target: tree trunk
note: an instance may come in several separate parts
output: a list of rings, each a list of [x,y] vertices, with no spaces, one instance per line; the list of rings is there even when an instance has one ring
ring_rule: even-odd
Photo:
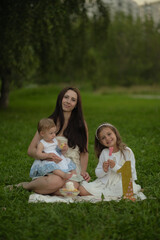
[[[0,108],[6,109],[8,107],[9,103],[9,93],[10,77],[10,71],[7,71],[1,75],[1,82],[2,80],[1,88],[0,103]]]

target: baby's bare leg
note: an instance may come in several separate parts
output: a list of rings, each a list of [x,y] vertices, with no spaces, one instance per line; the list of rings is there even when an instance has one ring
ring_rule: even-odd
[[[54,174],[59,176],[64,179],[68,179],[72,177],[73,173],[68,172],[70,173],[63,172],[62,170],[56,169],[58,170],[54,170],[53,172]]]
[[[77,174],[76,170],[71,170],[70,172],[73,174]]]

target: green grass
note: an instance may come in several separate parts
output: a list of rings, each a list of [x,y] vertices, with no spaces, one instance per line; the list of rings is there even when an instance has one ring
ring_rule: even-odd
[[[37,123],[40,118],[48,116],[52,113],[60,87],[40,87],[13,91],[10,96],[10,105],[8,109],[0,111],[0,167],[1,171],[0,178],[0,239],[5,240],[54,239],[63,240],[67,239],[82,240],[91,240],[124,239],[129,240],[136,239],[160,239],[160,233],[160,142],[160,98],[147,98],[138,95],[133,97],[130,93],[114,92],[97,93],[82,91],[82,100],[85,117],[88,124],[89,132],[89,158],[88,171],[94,181],[95,175],[94,171],[97,164],[97,160],[94,155],[94,136],[97,126],[104,121],[114,124],[119,130],[123,140],[135,153],[138,182],[144,189],[144,193],[148,199],[144,201],[134,202],[121,201],[117,202],[82,203],[74,203],[70,204],[60,203],[38,203],[34,204],[28,203],[29,193],[22,188],[10,190],[3,188],[9,184],[15,184],[22,181],[29,181],[29,171],[33,160],[27,154],[27,148],[36,130]]]

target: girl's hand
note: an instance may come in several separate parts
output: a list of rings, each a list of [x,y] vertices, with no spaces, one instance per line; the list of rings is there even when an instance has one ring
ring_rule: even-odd
[[[103,168],[104,172],[107,172],[109,167],[109,161],[105,161],[104,163],[103,161]]]
[[[81,176],[85,179],[84,180],[88,182],[90,180],[90,176],[89,176],[88,172],[81,172]]]
[[[114,161],[109,159],[108,161],[109,163],[110,168],[114,168],[115,164],[115,162]]]
[[[62,159],[60,157],[53,153],[48,153],[47,157],[47,161],[54,161],[55,163],[59,163]]]

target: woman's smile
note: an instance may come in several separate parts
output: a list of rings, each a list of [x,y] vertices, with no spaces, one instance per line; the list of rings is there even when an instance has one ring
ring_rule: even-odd
[[[65,94],[62,100],[62,109],[65,111],[71,111],[76,107],[77,101],[77,93],[71,90],[68,90]]]

